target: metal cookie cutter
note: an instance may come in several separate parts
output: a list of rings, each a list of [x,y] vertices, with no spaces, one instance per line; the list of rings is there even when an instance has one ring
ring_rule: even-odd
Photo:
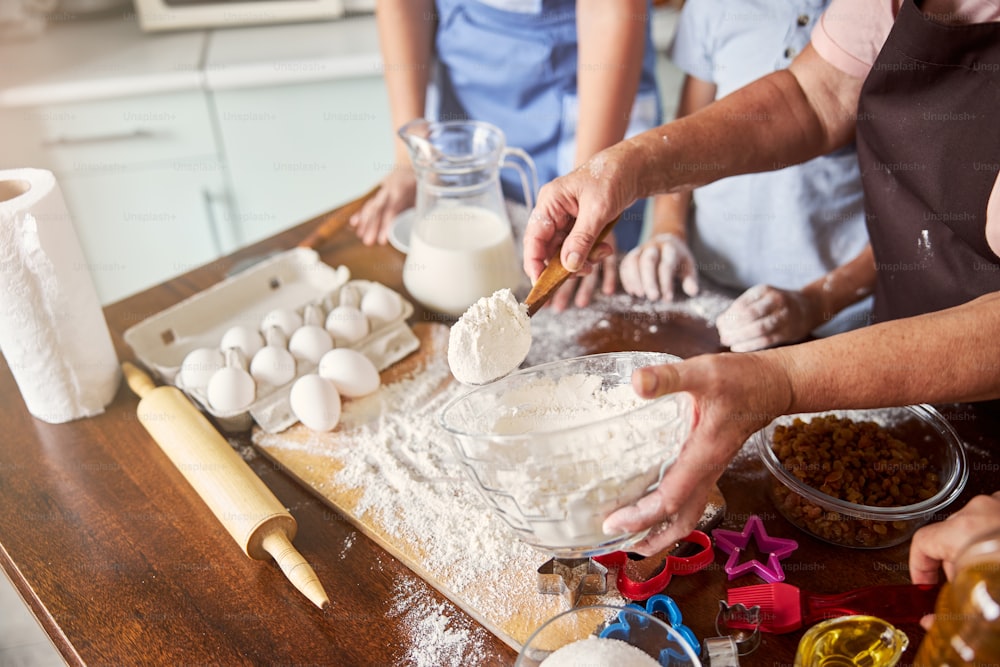
[[[665,595],[653,595],[644,606],[634,603],[628,604],[619,612],[617,618],[599,633],[600,638],[619,639],[631,644],[636,644],[634,633],[641,633],[651,624],[649,619],[628,611],[632,609],[636,609],[657,617],[669,624],[695,655],[699,655],[701,648],[693,632],[683,622],[682,614],[673,599]],[[688,665],[688,657],[682,647],[667,646],[660,651],[659,660],[661,666],[669,665],[673,660]]]
[[[581,595],[600,595],[607,592],[607,580],[608,568],[590,558],[566,559],[551,558],[536,570],[539,593],[561,595],[573,608]]]
[[[703,569],[715,560],[710,537],[703,532],[694,530],[681,541],[701,548],[695,553],[684,558],[667,554],[661,571],[649,578],[641,581],[631,578],[626,570],[628,555],[624,552],[620,551],[597,557],[593,559],[604,566],[618,568],[616,583],[618,589],[622,596],[629,599],[640,601],[648,599],[666,588],[673,575],[687,575]]]
[[[720,608],[716,618],[715,627],[720,636],[732,638],[739,656],[748,655],[758,648],[761,640],[761,607],[756,605],[749,608],[740,603],[730,606],[725,601],[719,600]]]
[[[726,636],[707,638],[704,641],[704,651],[703,662],[710,667],[739,667],[739,653],[735,642],[732,637]]]

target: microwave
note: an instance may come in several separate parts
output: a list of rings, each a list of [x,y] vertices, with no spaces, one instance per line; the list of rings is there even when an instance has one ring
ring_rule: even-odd
[[[253,25],[325,20],[341,18],[347,12],[374,12],[374,0],[134,0],[136,15],[143,31],[157,31],[233,27]]]

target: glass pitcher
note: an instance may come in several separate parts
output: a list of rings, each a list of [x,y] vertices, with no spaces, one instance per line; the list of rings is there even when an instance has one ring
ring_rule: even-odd
[[[412,297],[431,310],[459,317],[477,300],[505,287],[515,290],[525,278],[516,255],[510,222],[505,209],[499,178],[500,167],[511,166],[519,171],[526,204],[531,210],[537,182],[535,164],[522,149],[507,147],[503,132],[492,124],[476,121],[454,121],[434,122],[418,119],[403,126],[398,133],[409,148],[417,182],[415,219],[403,271],[403,283]]]

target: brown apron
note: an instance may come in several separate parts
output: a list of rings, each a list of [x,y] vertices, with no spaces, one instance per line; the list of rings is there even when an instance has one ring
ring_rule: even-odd
[[[923,14],[914,0],[905,0],[889,35],[862,88],[858,112],[857,144],[864,188],[867,223],[878,269],[874,308],[876,322],[910,316],[955,306],[1000,288],[1000,261],[987,244],[985,233],[987,203],[1000,167],[1000,23],[947,25]]]

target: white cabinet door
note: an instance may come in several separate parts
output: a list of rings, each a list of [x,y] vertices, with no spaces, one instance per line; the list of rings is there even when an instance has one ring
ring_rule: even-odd
[[[0,114],[0,168],[34,167],[52,170],[62,190],[102,301],[106,303],[164,280],[237,248],[237,239],[227,193],[224,165],[219,159],[206,97],[202,91],[184,91],[169,94],[128,97],[46,107],[3,110]]]
[[[108,174],[71,174],[59,182],[70,210],[102,304],[114,301],[212,260],[229,249],[219,232],[218,205],[223,186],[219,172],[212,173],[208,164],[202,169],[183,170],[175,168],[140,170]]]
[[[362,194],[383,178],[391,168],[393,132],[384,84],[379,76],[321,82],[217,91],[213,93],[225,158],[233,186],[237,221],[243,243],[253,242],[333,208]]]

